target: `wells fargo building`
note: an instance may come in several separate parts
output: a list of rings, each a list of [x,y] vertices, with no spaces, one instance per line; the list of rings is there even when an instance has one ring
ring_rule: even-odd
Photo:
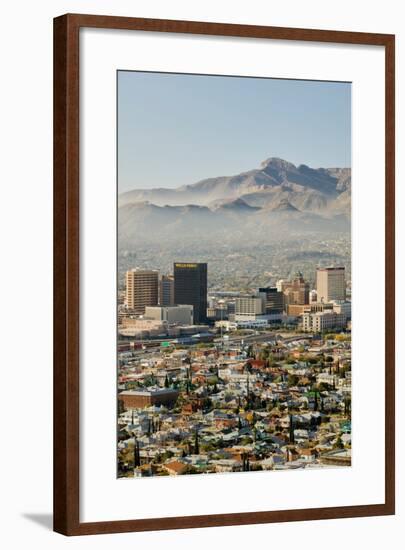
[[[175,303],[179,305],[186,304],[193,305],[194,311],[194,324],[206,323],[207,303],[207,263],[182,263],[176,262],[174,265],[174,297]]]

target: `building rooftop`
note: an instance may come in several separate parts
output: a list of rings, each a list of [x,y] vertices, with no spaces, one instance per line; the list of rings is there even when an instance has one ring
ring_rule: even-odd
[[[120,395],[139,396],[161,395],[175,393],[177,393],[177,390],[168,388],[158,389],[150,388],[152,389],[146,390],[127,390],[120,392]]]
[[[330,271],[341,270],[345,270],[345,267],[341,266],[335,266],[337,267],[331,266],[327,267],[317,267],[317,271]]]

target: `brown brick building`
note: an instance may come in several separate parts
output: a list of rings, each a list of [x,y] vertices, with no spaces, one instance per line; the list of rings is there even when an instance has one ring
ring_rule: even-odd
[[[280,281],[280,290],[284,295],[284,306],[295,305],[300,305],[309,304],[309,284],[305,281],[301,272],[298,272],[292,281]]]
[[[148,407],[154,405],[172,405],[176,402],[179,392],[173,389],[158,389],[156,390],[129,390],[120,392],[118,396],[119,400],[123,402],[124,406],[127,410],[131,409]]]

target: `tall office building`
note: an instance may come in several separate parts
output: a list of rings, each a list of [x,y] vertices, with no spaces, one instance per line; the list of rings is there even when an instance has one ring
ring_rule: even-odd
[[[174,279],[173,275],[162,275],[159,281],[159,306],[173,306],[175,302],[174,301]]]
[[[282,313],[284,308],[284,297],[283,292],[279,291],[276,287],[268,287],[264,288],[259,288],[259,294],[263,296],[265,301],[265,313],[268,314],[278,313]]]
[[[193,306],[194,324],[206,323],[207,317],[207,263],[184,263],[176,262],[174,265],[174,298],[175,304],[188,304]]]
[[[240,316],[252,316],[263,315],[265,312],[265,298],[261,296],[248,296],[246,297],[240,297],[236,298],[235,309],[235,315]]]
[[[316,275],[316,282],[317,300],[320,302],[329,302],[333,300],[346,300],[346,294],[345,267],[327,267],[325,268],[317,268]]]
[[[304,305],[309,303],[309,284],[305,281],[301,272],[297,272],[294,278],[290,281],[286,281],[282,280],[277,283],[277,290],[282,291],[284,295],[284,303],[286,307],[293,304],[296,305]]]
[[[126,303],[128,308],[134,311],[135,315],[144,315],[146,306],[154,306],[158,305],[158,271],[135,269],[126,272]]]

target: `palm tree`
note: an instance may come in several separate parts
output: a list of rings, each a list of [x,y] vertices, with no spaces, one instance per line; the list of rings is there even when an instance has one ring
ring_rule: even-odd
[[[196,430],[195,433],[194,453],[198,455],[199,453],[199,441],[198,430]]]
[[[346,397],[344,401],[344,412],[345,416],[346,416],[350,417],[351,409],[351,403],[350,398]]]
[[[290,444],[293,444],[295,442],[294,429],[293,417],[294,416],[290,415],[290,419],[289,436],[289,440]]]
[[[139,443],[135,435],[134,436],[134,461],[133,459],[134,464],[134,468],[139,467],[140,465],[140,456]]]

